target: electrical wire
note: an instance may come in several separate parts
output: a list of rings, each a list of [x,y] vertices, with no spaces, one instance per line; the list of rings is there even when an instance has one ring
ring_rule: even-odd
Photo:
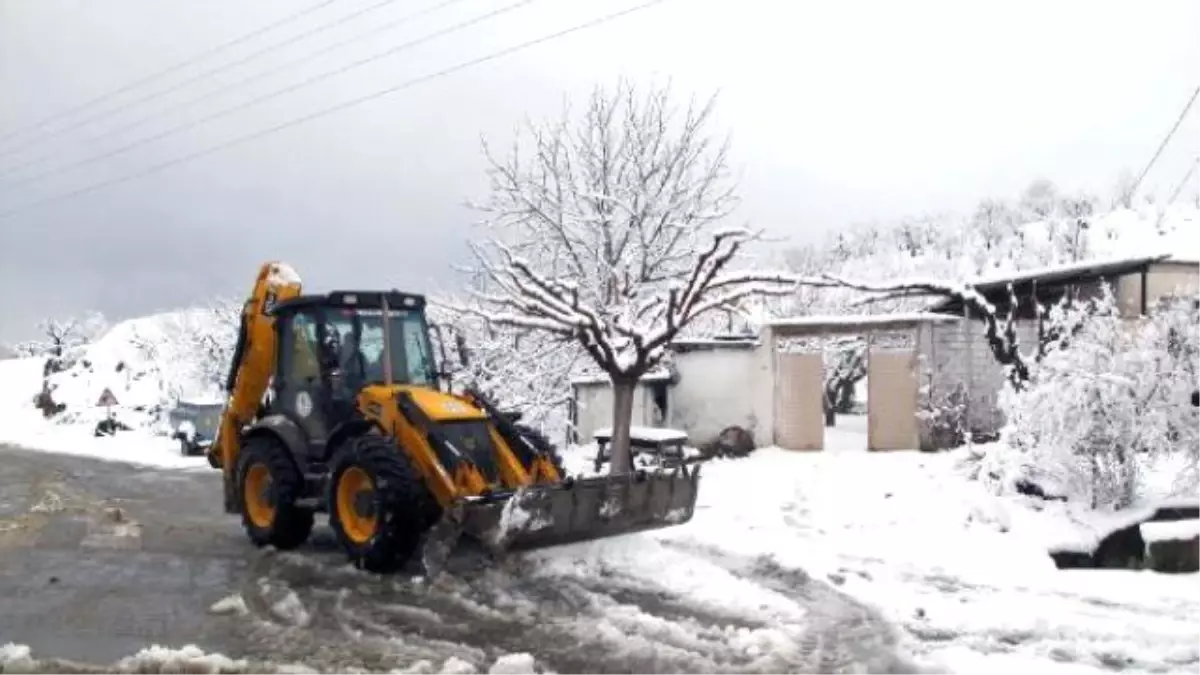
[[[404,81],[393,86],[342,102],[285,122],[269,127],[151,166],[130,174],[103,181],[21,205],[15,208],[0,212],[0,220],[10,218],[15,214],[39,207],[63,201],[153,174],[284,130],[433,80],[584,30],[603,24],[661,3],[666,0],[648,0],[639,4],[533,39],[421,76]]]
[[[170,112],[191,106],[204,100],[262,78],[288,69],[371,36],[399,26],[425,15],[465,0],[444,0],[437,4],[375,27],[368,31],[356,34],[349,38],[273,68],[250,76],[193,98],[182,101],[108,131],[88,141],[96,142],[140,126]],[[252,54],[245,58],[186,81],[178,86],[135,101],[129,105],[147,101],[177,90],[183,85],[228,68],[240,65],[282,45],[282,43]],[[55,153],[47,153],[0,171],[0,183],[7,176],[53,157]],[[379,8],[396,0],[386,0],[363,10],[368,11]],[[118,112],[130,106],[125,106],[108,111],[110,113]],[[343,18],[338,24],[363,12]],[[315,30],[298,37],[314,34]],[[320,28],[329,28],[334,24],[328,24]]]
[[[107,110],[103,110],[96,114],[59,129],[46,140],[51,140],[67,132],[74,130],[128,109],[132,107],[172,93],[190,85],[279,49],[368,13],[383,8],[399,0],[381,0],[330,23],[322,24],[277,43],[261,49],[232,62],[202,72],[165,89],[142,96]],[[21,148],[28,147],[29,141],[8,150],[0,154],[0,159],[9,156]]]
[[[230,47],[235,46],[287,23],[312,13],[339,0],[321,0],[321,1],[227,42],[208,49],[185,60],[141,78],[63,111],[53,114],[27,126],[0,136],[0,146],[6,141],[29,131],[41,128],[48,123],[67,116],[125,92],[192,64]]]
[[[1159,158],[1169,142],[1184,120],[1188,112],[1200,94],[1200,86],[1198,86],[1181,112],[1174,125],[1160,144],[1151,159],[1141,173],[1137,178],[1127,194],[1132,198],[1151,169]]]
[[[1174,202],[1182,191],[1187,185],[1200,163],[1200,155],[1193,162],[1184,177],[1174,189],[1167,201],[1167,205],[1174,203]]]
[[[429,41],[461,30],[532,3],[537,0],[518,0],[516,2],[404,43],[389,48],[381,52],[333,69],[328,70],[291,85],[286,86],[191,121],[136,140],[116,148],[9,182],[7,188],[24,185],[128,152],[144,145],[170,137],[215,120],[223,118],[258,104],[308,87],[330,78],[396,54]]]

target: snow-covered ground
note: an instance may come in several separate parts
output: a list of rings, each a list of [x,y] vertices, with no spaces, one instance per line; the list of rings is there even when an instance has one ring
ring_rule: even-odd
[[[591,575],[612,564],[639,571],[672,570],[665,583],[712,601],[760,606],[763,611],[782,611],[757,589],[741,587],[720,568],[682,554],[696,550],[721,551],[740,560],[759,558],[829,580],[853,596],[878,607],[907,634],[907,646],[925,665],[954,672],[1006,671],[1024,667],[1053,672],[1145,671],[1150,672],[1195,672],[1200,662],[1200,626],[1194,622],[1200,605],[1198,576],[1115,570],[1059,571],[1047,555],[1047,547],[1078,531],[1063,511],[1044,510],[990,495],[978,484],[964,480],[958,467],[965,453],[855,452],[866,445],[848,429],[832,437],[831,444],[852,440],[852,445],[817,454],[764,448],[747,460],[718,461],[704,468],[697,517],[683,526],[617,541],[603,541],[542,553],[555,573]]]

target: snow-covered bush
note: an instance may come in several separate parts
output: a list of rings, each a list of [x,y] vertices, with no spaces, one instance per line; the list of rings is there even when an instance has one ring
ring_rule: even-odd
[[[1195,297],[1171,301],[1146,318],[1123,318],[1110,292],[1095,301],[1052,310],[1052,324],[1068,326],[1052,349],[1034,368],[1023,391],[1005,390],[1000,401],[1006,420],[1003,449],[991,454],[989,467],[983,473],[999,479],[1005,488],[1024,480],[1048,492],[1095,507],[1125,508],[1147,498],[1197,489],[1198,414],[1190,399],[1197,386],[1197,313]]]

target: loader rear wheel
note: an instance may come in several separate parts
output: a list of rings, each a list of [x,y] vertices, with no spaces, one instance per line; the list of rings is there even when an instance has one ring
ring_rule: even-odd
[[[401,569],[415,553],[425,531],[438,519],[440,508],[410,461],[392,438],[368,435],[350,440],[337,452],[332,463],[329,499],[330,526],[355,565],[373,572],[387,573]]]
[[[306,542],[312,531],[314,520],[312,511],[295,506],[303,490],[303,479],[287,451],[280,443],[269,437],[252,437],[246,441],[239,458],[237,474],[237,498],[240,504],[244,527],[251,541],[257,546],[271,545],[280,550],[294,549]]]

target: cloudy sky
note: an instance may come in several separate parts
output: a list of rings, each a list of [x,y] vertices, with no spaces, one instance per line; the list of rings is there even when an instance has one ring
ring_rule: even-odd
[[[55,197],[117,179],[634,4],[637,0],[537,0],[412,48],[400,44],[515,3],[461,0],[405,23],[402,17],[441,4],[436,0],[104,0],[0,0],[0,215],[0,288],[0,341],[26,338],[38,317],[97,308],[114,319],[202,301],[215,293],[244,294],[261,260],[283,259],[294,263],[312,288],[394,286],[429,292],[457,280],[448,267],[462,256],[472,214],[460,204],[484,191],[479,135],[506,144],[521,117],[555,114],[563,99],[619,77],[672,79],[678,92],[721,92],[719,123],[733,133],[735,159],[743,174],[743,217],[797,242],[856,221],[968,208],[982,196],[1014,194],[1036,177],[1047,177],[1066,189],[1109,190],[1120,171],[1140,171],[1200,80],[1200,4],[1190,0],[946,2],[801,2],[797,0],[669,0],[613,22],[427,82],[150,174],[62,200]],[[1168,192],[1195,158],[1200,130],[1198,105],[1147,181],[1146,190]],[[212,49],[317,4],[320,8],[224,50]],[[329,78],[321,75],[391,49],[392,55]],[[222,112],[315,77],[315,83],[231,112]],[[189,60],[191,64],[136,86],[138,80]],[[79,164],[137,142],[132,150]]]

